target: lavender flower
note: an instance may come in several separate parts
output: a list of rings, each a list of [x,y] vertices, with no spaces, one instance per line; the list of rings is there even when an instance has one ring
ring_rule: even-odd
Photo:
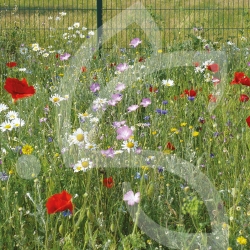
[[[95,93],[96,92],[100,90],[100,84],[96,83],[92,83],[92,85],[90,87],[91,92]]]
[[[130,45],[135,48],[136,47],[142,42],[139,38],[136,38],[132,39],[129,45]]]

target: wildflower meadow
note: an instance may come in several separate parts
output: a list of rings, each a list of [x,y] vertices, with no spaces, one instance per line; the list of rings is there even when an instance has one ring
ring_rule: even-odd
[[[115,45],[109,50],[99,49],[96,45],[96,30],[92,30],[78,22],[73,22],[65,33],[58,29],[49,41],[35,41],[21,29],[10,29],[6,35],[0,37],[0,74],[1,78],[0,101],[0,249],[61,249],[65,250],[96,249],[124,250],[147,249],[223,249],[227,250],[250,249],[250,174],[249,170],[250,156],[249,150],[250,130],[250,72],[249,39],[245,33],[235,40],[226,38],[218,41],[211,41],[195,30],[190,32],[189,37],[163,49],[148,46],[148,41],[132,34],[126,48],[120,48]]]

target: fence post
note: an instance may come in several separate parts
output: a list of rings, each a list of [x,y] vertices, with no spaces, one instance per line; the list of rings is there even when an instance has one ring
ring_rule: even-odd
[[[97,44],[99,47],[100,50],[102,47],[102,29],[103,21],[102,23],[103,13],[102,0],[97,0]]]

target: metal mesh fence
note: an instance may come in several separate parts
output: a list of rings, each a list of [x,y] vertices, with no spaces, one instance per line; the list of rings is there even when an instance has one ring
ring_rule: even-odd
[[[248,37],[250,29],[250,0],[140,0],[150,14],[161,31],[163,47],[176,42],[185,40],[191,34],[200,35],[203,37],[214,41],[232,39],[236,42],[240,36]],[[75,22],[80,22],[81,25],[93,30],[97,28],[97,12],[98,6],[102,5],[102,21],[103,23],[125,10],[139,0],[128,0],[124,1],[120,0],[24,0],[1,0],[0,7],[0,31],[2,32],[15,27],[22,29],[36,41],[42,40],[46,41],[52,37],[53,30],[60,30],[64,31]],[[126,47],[132,37],[139,36],[143,39],[144,33],[137,24],[132,24],[123,31],[118,33],[114,32],[113,38],[103,46],[108,48],[115,44],[122,47]],[[103,34],[109,31],[104,29]],[[109,30],[114,30],[111,26]]]

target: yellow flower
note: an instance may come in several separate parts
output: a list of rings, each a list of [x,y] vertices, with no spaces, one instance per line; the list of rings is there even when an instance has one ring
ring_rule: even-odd
[[[184,140],[180,140],[181,144],[183,141]]]
[[[171,150],[166,149],[168,150],[163,150],[163,153],[166,154],[171,154]]]
[[[182,127],[183,127],[187,125],[188,124],[184,122],[179,125]]]
[[[237,243],[239,243],[241,245],[246,245],[247,243],[247,239],[245,237],[241,236],[240,235],[237,239]]]
[[[152,243],[152,241],[151,240],[147,240],[147,244],[151,245]]]
[[[55,153],[54,156],[54,157],[58,157],[59,155],[59,153]]]
[[[230,247],[228,247],[227,250],[234,250]]]
[[[172,132],[176,132],[177,130],[177,128],[171,128],[170,132],[171,131]]]
[[[159,48],[158,53],[161,53],[164,52],[160,49]]]
[[[189,129],[192,129],[193,127],[194,126],[189,126]]]
[[[195,137],[199,135],[199,132],[195,131],[192,133],[192,137],[193,136]]]
[[[156,135],[157,133],[157,131],[153,131],[152,134],[152,135]]]
[[[146,166],[141,166],[142,170],[148,171],[146,170],[150,169]]]
[[[9,175],[14,174],[14,171],[13,170],[9,170]]]
[[[22,153],[28,155],[30,155],[33,151],[35,149],[31,148],[33,147],[31,146],[27,144],[23,146],[22,149]]]

